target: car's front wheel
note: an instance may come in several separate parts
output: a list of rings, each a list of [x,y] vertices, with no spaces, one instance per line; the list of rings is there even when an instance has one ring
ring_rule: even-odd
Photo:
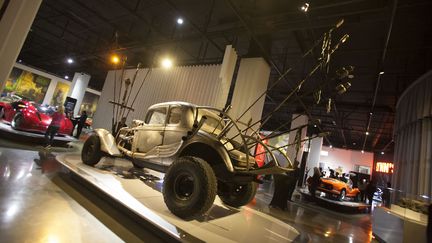
[[[23,123],[24,123],[24,117],[22,113],[16,113],[12,120],[11,124],[12,128],[13,128],[17,130],[21,128]]]
[[[240,207],[249,203],[255,196],[257,188],[257,184],[255,182],[251,182],[242,184],[230,184],[222,182],[219,182],[219,187],[221,187],[218,194],[221,200],[227,205],[234,207]]]
[[[83,162],[88,165],[93,166],[97,164],[103,156],[103,152],[101,151],[100,138],[96,135],[91,135],[85,142],[82,149],[81,157]]]
[[[209,210],[213,203],[216,195],[217,184],[216,177],[212,168],[207,162],[200,158],[188,156],[177,158],[169,168],[165,175],[163,189],[163,194],[164,200],[169,210],[175,215],[183,219],[192,219],[205,213]]]
[[[346,195],[346,190],[344,189],[342,189],[339,195],[339,198],[337,198],[341,201],[343,201],[345,199]]]

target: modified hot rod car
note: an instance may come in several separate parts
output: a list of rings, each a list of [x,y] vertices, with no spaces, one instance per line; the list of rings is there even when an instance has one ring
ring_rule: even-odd
[[[165,173],[162,191],[165,203],[171,212],[181,218],[193,218],[207,212],[211,206],[217,194],[225,204],[234,207],[239,207],[247,204],[254,198],[257,188],[257,174],[268,174],[281,173],[293,170],[288,168],[279,166],[277,160],[266,145],[254,137],[245,135],[238,126],[237,122],[229,117],[226,111],[210,107],[198,106],[183,102],[168,102],[154,105],[150,107],[144,121],[133,120],[134,125],[120,129],[116,137],[104,129],[95,129],[95,133],[86,140],[82,150],[82,161],[88,165],[95,165],[101,160],[102,156],[124,156],[132,161],[136,167],[148,167]],[[258,143],[264,145],[273,162],[259,168],[249,151],[253,151],[253,147]],[[229,138],[229,132],[238,134]]]
[[[317,190],[326,193],[337,196],[339,200],[343,200],[347,197],[355,198],[353,199],[356,201],[360,201],[360,190],[357,188],[352,188],[352,186],[347,183],[344,182],[337,179],[331,178],[321,178],[320,184],[318,185]]]
[[[45,133],[45,132],[52,120],[51,116],[55,111],[54,107],[40,105],[33,102],[23,100],[19,100],[11,103],[1,103],[0,110],[1,108],[0,118],[5,122],[11,124],[12,128],[17,130],[21,130],[33,132]],[[63,135],[70,135],[73,128],[72,123],[69,119],[65,117],[61,124],[58,134]]]

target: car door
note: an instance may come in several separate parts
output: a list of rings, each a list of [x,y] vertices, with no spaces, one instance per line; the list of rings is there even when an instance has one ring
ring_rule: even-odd
[[[145,154],[149,152],[154,152],[157,148],[157,147],[162,145],[166,120],[167,111],[167,107],[157,107],[148,111],[145,120],[145,124],[136,128],[134,140],[133,152],[140,154]]]
[[[185,119],[188,115],[192,117],[193,116],[192,112],[193,112],[191,108],[186,106],[176,105],[170,105],[166,123],[163,141],[164,151],[166,153],[170,153],[178,149],[181,144],[182,137],[187,135],[187,132],[191,129],[188,125],[188,119]],[[163,160],[163,164],[169,164],[172,162],[169,160]]]

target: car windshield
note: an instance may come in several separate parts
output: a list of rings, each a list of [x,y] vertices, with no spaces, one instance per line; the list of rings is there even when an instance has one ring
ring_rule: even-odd
[[[38,112],[41,113],[49,115],[51,115],[55,112],[55,108],[51,106],[43,105],[41,105],[33,103],[33,106],[35,106]]]
[[[8,96],[0,97],[0,102],[5,102],[10,103],[21,100],[21,97],[14,95],[12,96]]]

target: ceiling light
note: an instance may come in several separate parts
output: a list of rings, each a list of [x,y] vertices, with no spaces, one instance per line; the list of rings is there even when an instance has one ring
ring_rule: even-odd
[[[20,59],[17,61],[20,63],[23,61]]]
[[[69,76],[65,75],[64,77],[65,79],[69,79]]]
[[[112,55],[111,58],[111,62],[114,64],[118,64],[120,60],[120,58],[116,55]]]
[[[172,60],[168,58],[164,58],[161,62],[162,66],[163,67],[167,69],[171,68],[173,65],[173,64]]]
[[[384,151],[383,152],[382,150],[381,155],[384,155]]]
[[[369,135],[369,132],[367,131],[364,133],[367,135]]]
[[[184,22],[185,21],[181,18],[178,18],[177,20],[177,24],[182,25]]]
[[[67,63],[71,64],[75,61],[71,58],[68,58],[67,61]]]
[[[304,12],[307,12],[310,5],[308,4],[310,3],[305,3],[301,6],[300,10]]]
[[[328,147],[333,148],[333,146],[331,145]]]
[[[384,71],[380,71],[379,74],[382,75],[384,74]]]
[[[364,150],[361,150],[361,153],[364,154]]]

